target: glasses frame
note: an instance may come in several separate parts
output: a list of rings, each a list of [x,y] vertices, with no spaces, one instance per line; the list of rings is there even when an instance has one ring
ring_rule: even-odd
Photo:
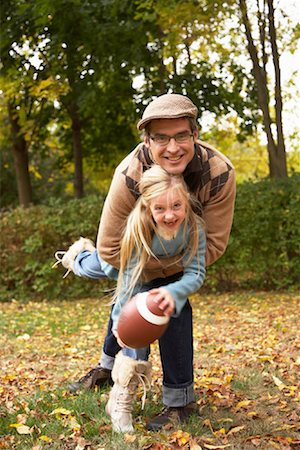
[[[158,136],[154,136],[149,134],[149,138],[154,141],[157,145],[163,146],[167,146],[170,143],[171,139],[174,139],[176,143],[182,144],[188,141],[188,139],[194,136],[194,133],[189,133],[185,136],[182,138],[184,139],[183,141],[179,141],[177,140],[180,134],[182,134],[183,133],[178,133],[176,134],[171,136],[167,135],[160,135],[162,136],[168,139],[168,140],[166,143],[158,142],[159,137]]]

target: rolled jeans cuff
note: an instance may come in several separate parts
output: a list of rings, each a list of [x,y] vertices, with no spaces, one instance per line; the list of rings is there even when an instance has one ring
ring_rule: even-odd
[[[188,386],[183,388],[171,388],[163,385],[163,402],[165,406],[170,407],[183,407],[187,405],[192,402],[196,401],[196,398],[194,390],[194,382]]]
[[[112,370],[114,364],[115,358],[104,353],[104,351],[102,351],[102,354],[100,360],[100,366],[103,368],[110,370]]]

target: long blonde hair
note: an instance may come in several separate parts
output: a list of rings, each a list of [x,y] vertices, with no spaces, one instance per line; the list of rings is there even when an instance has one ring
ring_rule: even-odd
[[[182,261],[185,256],[186,266],[197,253],[199,237],[199,225],[204,223],[194,211],[193,206],[196,201],[189,193],[182,175],[178,175],[170,174],[158,165],[154,165],[144,172],[139,183],[139,188],[140,196],[128,217],[120,246],[120,268],[114,300],[116,300],[121,290],[121,286],[125,280],[126,290],[126,294],[130,298],[133,290],[137,283],[143,279],[143,271],[151,256],[158,259],[152,252],[151,247],[153,236],[157,231],[157,227],[152,217],[150,209],[150,202],[155,198],[169,191],[174,188],[178,189],[185,202],[186,212],[184,223],[184,230],[182,242],[182,248],[186,249],[178,257],[178,262]],[[135,264],[130,271],[130,277],[124,280],[126,266]],[[187,234],[189,231],[189,236],[188,245],[186,245]]]

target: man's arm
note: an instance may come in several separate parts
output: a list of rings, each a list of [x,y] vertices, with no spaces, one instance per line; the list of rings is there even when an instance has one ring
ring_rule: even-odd
[[[206,227],[206,239],[207,243],[206,252],[206,265],[208,266],[212,264],[223,255],[227,247],[231,229],[233,218],[236,189],[235,172],[233,168],[229,173],[229,176],[227,181],[219,192],[206,203],[203,210],[203,217]]]
[[[120,243],[122,235],[126,222],[128,216],[132,210],[136,202],[135,198],[126,185],[125,176],[123,172],[130,163],[130,159],[128,156],[117,168],[114,174],[110,188],[104,204],[98,231],[97,242],[97,249],[100,256],[107,262],[116,268],[120,267],[119,259]]]

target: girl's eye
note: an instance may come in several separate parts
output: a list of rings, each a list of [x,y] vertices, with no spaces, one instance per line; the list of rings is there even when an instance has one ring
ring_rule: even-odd
[[[158,206],[155,206],[154,210],[155,208],[155,212],[156,211],[160,212],[161,210],[162,212],[163,208]]]
[[[175,205],[174,203],[174,208],[177,209],[181,208],[182,204],[181,206],[181,203],[176,203]]]

